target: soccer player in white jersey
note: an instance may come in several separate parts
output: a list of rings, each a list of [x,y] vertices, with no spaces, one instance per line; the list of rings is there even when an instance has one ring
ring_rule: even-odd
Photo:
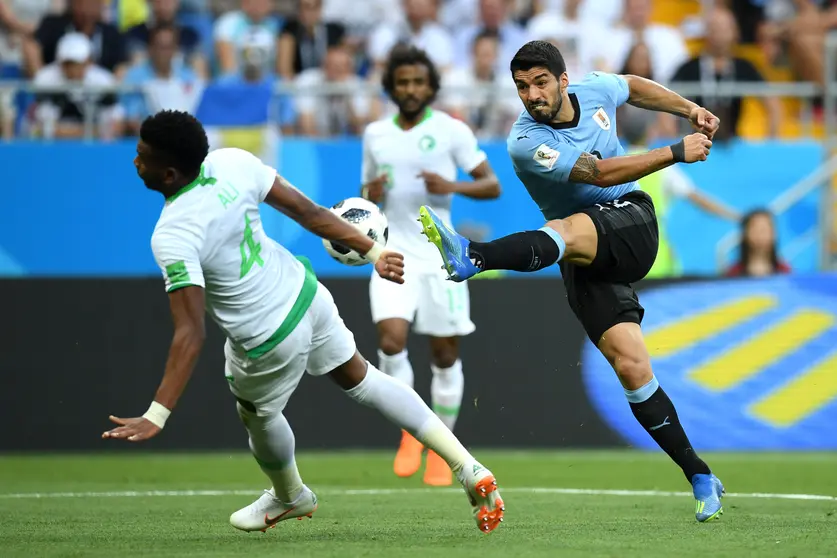
[[[423,237],[415,217],[421,205],[432,204],[448,222],[453,193],[479,199],[496,199],[500,193],[499,183],[473,133],[466,124],[430,107],[440,87],[439,74],[426,53],[414,47],[406,46],[392,50],[382,81],[384,89],[398,108],[398,115],[369,124],[364,133],[362,176],[364,197],[383,205],[389,224],[388,246],[403,253],[409,273],[403,284],[389,282],[373,273],[370,284],[370,298],[372,317],[377,326],[379,341],[378,360],[381,371],[413,387],[414,375],[405,347],[411,323],[416,333],[429,336],[432,359],[431,397],[433,409],[452,431],[459,412],[464,389],[464,379],[457,340],[476,329],[470,317],[468,284],[446,281],[446,273],[440,268],[436,251]],[[398,476],[409,477],[421,468],[423,445],[408,432],[403,430],[401,443],[394,462],[394,471]],[[429,449],[423,482],[436,486],[451,485],[451,470],[440,456]],[[457,182],[457,168],[469,173],[473,181]]]
[[[134,163],[145,186],[164,195],[166,201],[152,238],[152,249],[164,276],[174,324],[174,333],[163,379],[147,412],[141,418],[109,418],[119,426],[103,433],[103,437],[139,442],[159,434],[189,380],[204,341],[204,307],[227,337],[225,374],[237,402],[238,412],[249,434],[249,444],[255,459],[273,485],[258,500],[231,515],[232,526],[245,531],[266,530],[280,521],[310,515],[318,508],[315,494],[302,482],[294,457],[294,435],[282,411],[306,370],[312,376],[329,375],[351,398],[378,411],[442,456],[456,473],[470,500],[479,529],[487,533],[502,521],[503,507],[493,474],[479,464],[413,390],[377,370],[358,353],[352,333],[345,327],[329,291],[318,282],[308,260],[298,259],[264,233],[258,208],[262,201],[289,216],[311,232],[365,254],[382,278],[399,283],[403,281],[403,256],[376,243],[325,208],[311,201],[250,153],[236,149],[220,149],[208,154],[208,141],[201,123],[187,113],[165,110],[147,119],[142,125]]]

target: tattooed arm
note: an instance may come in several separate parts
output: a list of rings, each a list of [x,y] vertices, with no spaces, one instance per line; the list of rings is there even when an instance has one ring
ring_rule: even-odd
[[[627,183],[644,177],[652,173],[674,164],[675,160],[671,148],[663,147],[641,154],[616,157],[601,160],[588,153],[583,153],[577,160],[570,173],[569,178],[572,182],[589,184],[602,187],[607,187]]]
[[[578,157],[569,174],[569,182],[585,183],[601,187],[609,187],[637,180],[679,162],[691,163],[708,159],[712,143],[703,133],[695,133],[671,146],[659,148],[640,154],[600,159],[588,153],[583,153]]]

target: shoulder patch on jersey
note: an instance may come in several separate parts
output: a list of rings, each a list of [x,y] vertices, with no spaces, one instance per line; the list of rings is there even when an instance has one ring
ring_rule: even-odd
[[[537,149],[533,157],[534,161],[548,169],[552,169],[555,164],[560,157],[560,153],[556,150],[550,147],[545,144],[541,144]]]
[[[166,266],[166,274],[169,280],[172,284],[183,283],[191,280],[184,261],[178,261]]]
[[[599,107],[592,117],[596,124],[604,130],[606,131],[610,129],[611,123],[609,118],[606,112],[603,107]]]

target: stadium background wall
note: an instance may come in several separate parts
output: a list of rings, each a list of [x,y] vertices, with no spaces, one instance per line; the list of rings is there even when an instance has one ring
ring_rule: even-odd
[[[108,426],[107,415],[135,416],[145,411],[161,377],[171,334],[167,300],[159,278],[114,280],[94,279],[35,279],[2,281],[5,315],[14,317],[14,326],[0,337],[0,367],[6,382],[0,397],[0,451],[126,450],[127,446],[101,441],[100,434]],[[462,351],[466,372],[466,391],[457,433],[468,445],[488,447],[618,447],[625,443],[602,422],[585,396],[579,364],[584,336],[564,301],[565,294],[560,279],[475,281],[471,285],[473,314],[478,330],[464,341]],[[184,398],[161,436],[141,447],[145,449],[247,449],[245,430],[240,424],[223,373],[223,337],[210,322],[206,346]],[[306,377],[286,410],[300,448],[364,448],[393,447],[400,433],[371,410],[356,405],[328,380]],[[323,281],[333,293],[349,328],[355,332],[360,350],[375,363],[375,334],[368,308],[368,280],[334,279]],[[409,345],[420,394],[428,396],[430,374],[426,339],[413,337]]]
[[[0,277],[141,277],[160,276],[148,243],[163,204],[159,195],[146,191],[133,168],[134,142],[103,143],[63,142],[9,142],[0,149],[0,166],[3,170],[3,203],[0,207]],[[824,147],[814,141],[745,143],[735,141],[713,145],[711,163],[679,166],[701,190],[741,211],[768,204],[822,163]],[[357,139],[316,140],[284,139],[279,150],[279,171],[314,200],[328,206],[359,193],[361,145]],[[499,200],[476,201],[456,196],[453,205],[454,225],[471,238],[491,238],[541,226],[543,218],[513,171],[504,141],[481,143],[504,188]],[[716,244],[738,224],[711,217],[684,200],[675,200],[665,211],[661,204],[658,212],[674,253],[681,260],[683,275],[713,275],[717,273]],[[780,251],[797,273],[818,270],[820,235],[810,233],[824,199],[821,190],[815,190],[777,219]],[[276,211],[261,211],[265,231],[294,253],[309,256],[320,277],[368,277],[367,269],[343,267],[326,255],[319,240]],[[537,275],[557,274],[557,268],[550,268]]]

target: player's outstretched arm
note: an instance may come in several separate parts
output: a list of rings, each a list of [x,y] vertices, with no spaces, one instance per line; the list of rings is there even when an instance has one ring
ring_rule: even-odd
[[[628,103],[635,106],[649,110],[669,113],[689,120],[696,131],[702,133],[711,140],[719,128],[720,120],[709,111],[658,83],[648,79],[632,75],[625,75],[621,77],[628,83],[629,92]]]
[[[569,180],[578,183],[585,183],[602,187],[608,187],[627,183],[644,177],[679,162],[690,163],[707,159],[712,143],[704,134],[695,133],[671,146],[656,149],[640,154],[600,159],[588,153],[581,153],[569,174]]]
[[[110,420],[119,426],[102,434],[104,438],[124,439],[133,442],[143,441],[155,436],[161,431],[171,411],[175,407],[185,388],[192,374],[205,339],[204,310],[204,289],[199,286],[189,286],[169,292],[170,308],[174,326],[174,333],[163,378],[149,410],[142,417],[124,418],[110,416]]]
[[[469,173],[473,180],[452,182],[435,173],[426,171],[420,172],[417,176],[424,180],[428,192],[435,194],[459,194],[474,199],[490,200],[498,198],[501,193],[499,181],[489,163],[486,159]]]
[[[328,209],[316,203],[301,192],[282,177],[277,176],[264,201],[271,206],[297,222],[307,230],[318,236],[341,244],[363,255],[375,264],[376,269],[381,276],[398,283],[403,283],[403,256],[394,252],[385,250],[377,243],[347,222],[337,216]]]

